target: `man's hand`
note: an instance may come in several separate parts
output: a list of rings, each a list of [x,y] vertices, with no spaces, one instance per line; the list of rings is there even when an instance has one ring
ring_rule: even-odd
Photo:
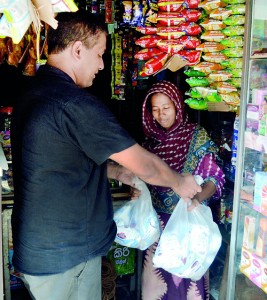
[[[197,183],[193,175],[189,174],[179,174],[180,177],[179,178],[177,181],[177,185],[174,187],[172,187],[173,191],[179,195],[184,201],[188,202],[195,197],[196,194],[201,192],[202,190],[201,186],[197,184]]]

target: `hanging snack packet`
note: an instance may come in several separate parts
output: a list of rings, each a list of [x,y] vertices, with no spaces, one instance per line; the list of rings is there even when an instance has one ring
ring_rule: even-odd
[[[216,82],[214,86],[217,89],[218,93],[223,94],[227,94],[233,92],[237,92],[237,88],[232,85],[228,82]]]
[[[201,42],[200,41],[197,37],[193,36],[192,36],[185,35],[177,39],[177,43],[178,42],[184,45],[184,49],[195,49],[199,46]]]
[[[191,87],[197,87],[197,86],[201,87],[205,87],[209,86],[210,83],[206,77],[189,77],[191,78],[186,78],[185,80],[189,85]]]
[[[243,36],[245,31],[244,26],[238,25],[236,26],[227,26],[226,28],[222,29],[222,33],[226,36],[237,36],[241,35]]]
[[[167,60],[169,56],[169,54],[165,53],[158,55],[155,56],[151,59],[146,62],[140,73],[140,77],[141,75],[142,77],[152,75],[158,71],[163,67]]]
[[[229,5],[225,7],[228,10],[230,10],[232,15],[244,15],[246,10],[246,5],[244,4],[237,4],[233,5]]]
[[[223,3],[230,4],[242,4],[246,2],[246,0],[222,0]]]
[[[228,48],[221,51],[221,53],[222,53],[226,56],[232,58],[239,58],[243,57],[243,48],[241,47],[236,47],[234,48]]]
[[[147,26],[152,26],[156,24],[157,23],[158,5],[157,0],[147,0],[147,2],[146,2],[148,7],[146,11],[146,14],[144,18],[144,25]]]
[[[78,10],[78,8],[74,1],[72,0],[50,0],[52,5],[53,11],[53,12],[57,13],[62,12],[74,12]]]
[[[228,17],[232,14],[231,10],[226,8],[220,7],[219,8],[213,9],[210,13],[210,18],[218,20],[223,20]]]
[[[218,52],[224,50],[226,47],[220,43],[218,42],[205,42],[196,47],[196,50],[199,50],[203,52]]]
[[[238,68],[242,68],[243,64],[243,59],[241,58],[228,58],[228,59],[222,62],[221,61],[221,65],[225,68],[235,69]]]
[[[201,35],[201,39],[212,42],[219,42],[225,38],[226,36],[223,32],[224,29],[220,30],[222,31],[217,30],[213,30],[207,31]]]
[[[226,27],[226,26],[222,21],[218,20],[211,19],[207,19],[201,23],[199,24],[206,30],[220,30]]]
[[[237,106],[240,105],[240,96],[238,92],[230,92],[232,93],[222,94],[221,93],[222,100],[227,103],[225,104],[233,105]]]
[[[202,32],[201,26],[194,22],[185,22],[178,26],[178,27],[181,31],[185,32],[185,35],[194,36],[196,36]]]
[[[222,70],[222,68],[221,64],[217,63],[209,62],[202,62],[194,66],[194,68],[195,70],[199,70],[207,74],[208,74],[214,71],[218,71]]]
[[[205,77],[206,75],[205,73],[197,70],[194,70],[193,68],[189,68],[184,70],[184,74],[188,76],[189,77]]]
[[[140,46],[144,48],[150,48],[155,47],[157,46],[157,42],[161,40],[162,38],[156,35],[146,35],[141,37],[135,41],[135,44]]]
[[[217,90],[216,89],[212,89],[208,87],[194,87],[184,94],[191,96],[189,97],[194,98],[206,98],[208,95],[217,94]]]
[[[190,108],[198,110],[206,110],[208,109],[207,102],[203,99],[199,99],[189,98],[184,101]]]
[[[215,71],[211,73],[210,73],[207,78],[212,82],[213,81],[220,82],[225,81],[231,78],[232,76],[232,74],[226,71]]]
[[[238,68],[234,69],[226,69],[224,70],[232,74],[232,77],[237,78],[241,78],[242,76],[242,68]]]
[[[137,25],[136,30],[139,32],[146,35],[155,35],[157,32],[157,27],[147,26],[138,26]]]
[[[216,52],[208,52],[210,53],[205,53],[205,55],[202,55],[202,58],[206,61],[210,62],[219,63],[223,62],[223,61],[228,58],[222,53]]]
[[[205,0],[201,2],[198,7],[201,8],[202,8],[208,13],[210,13],[212,10],[217,8],[226,6],[226,4],[225,4],[220,0]]]
[[[241,89],[241,78],[235,77],[237,78],[231,78],[231,79],[227,81],[229,83],[235,87],[239,89],[240,87]]]
[[[162,54],[162,52],[161,50],[156,48],[157,47],[153,47],[151,48],[145,48],[137,52],[134,56],[134,58],[141,60],[145,60],[146,61],[150,59],[156,55]]]
[[[185,17],[182,15],[178,13],[174,12],[163,12],[159,11],[157,17],[157,26],[176,26],[186,21]]]
[[[162,40],[157,43],[157,47],[163,52],[173,54],[177,53],[185,47],[184,44],[177,40]]]
[[[132,19],[130,23],[130,25],[135,27],[137,26],[141,26],[142,24],[142,7],[141,0],[133,0],[132,15]]]
[[[186,32],[182,31],[179,27],[169,26],[171,27],[158,27],[158,31],[157,34],[160,38],[161,39],[167,39],[171,40],[173,39],[177,39],[186,34],[184,33]]]
[[[226,47],[232,48],[239,47],[243,47],[244,43],[244,37],[242,36],[234,36],[226,38],[225,39],[220,41],[220,43]]]
[[[201,51],[195,50],[182,50],[176,53],[181,56],[181,57],[187,61],[186,66],[190,66],[198,64],[200,60],[201,56]]]
[[[232,15],[223,20],[223,23],[229,26],[244,25],[245,23],[245,16],[243,15]]]
[[[193,9],[198,8],[199,3],[200,5],[200,0],[158,0],[158,4],[159,10],[163,11],[167,11],[171,12],[180,11],[184,9],[184,8],[188,8]]]
[[[13,44],[18,44],[22,39],[24,35],[28,29],[33,20],[32,17],[34,14],[33,5],[31,1],[23,0],[19,0],[17,1],[9,1],[5,3],[5,1],[0,1],[0,12],[4,13],[0,15],[2,20],[3,17],[5,22],[1,24],[6,24],[9,29],[9,33],[12,38]],[[5,25],[1,28],[5,28]],[[8,33],[7,29],[6,32]]]

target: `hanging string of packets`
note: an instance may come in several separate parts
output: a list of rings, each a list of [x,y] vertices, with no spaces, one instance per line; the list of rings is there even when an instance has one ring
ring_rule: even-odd
[[[62,0],[60,1],[52,0],[3,0],[0,3],[0,38],[11,37],[14,44],[18,44],[22,39],[32,23],[34,27],[36,32],[40,31],[41,21],[43,21],[55,29],[57,28],[57,21],[55,18],[55,13],[67,11],[72,12],[79,10],[75,3],[71,0]]]

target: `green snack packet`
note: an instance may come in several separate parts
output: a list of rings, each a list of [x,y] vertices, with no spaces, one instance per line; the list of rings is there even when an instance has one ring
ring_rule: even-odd
[[[238,26],[228,26],[225,28],[220,31],[227,36],[235,36],[244,35],[244,26],[240,25],[236,25]]]
[[[243,48],[241,47],[237,47],[233,48],[228,48],[221,51],[221,53],[228,57],[235,58],[239,58],[243,57]]]
[[[225,9],[230,10],[232,15],[243,15],[245,14],[246,6],[245,4],[237,4],[233,5],[229,5],[225,7]]]
[[[242,68],[237,68],[233,69],[227,69],[225,70],[232,74],[232,77],[235,78],[241,78],[242,76]]]
[[[122,275],[133,274],[135,270],[135,249],[126,247],[127,246],[122,246],[114,242],[112,247],[108,253],[107,257],[113,264],[117,275]]]
[[[223,20],[223,23],[229,26],[244,25],[245,21],[245,16],[241,15],[232,15]]]
[[[241,88],[241,77],[234,77],[236,78],[231,78],[231,79],[226,82],[228,82],[233,85],[233,86],[237,88]]]
[[[242,68],[243,63],[243,59],[241,58],[229,58],[226,60],[221,62],[221,64],[223,67],[224,68],[228,68],[233,69],[238,68]]]
[[[207,102],[203,99],[199,99],[189,98],[184,101],[190,108],[198,110],[206,110],[208,109]]]
[[[191,77],[184,80],[189,84],[190,87],[194,87],[198,86],[205,87],[209,85],[209,82],[207,78],[203,77]]]
[[[204,100],[208,101],[209,102],[222,102],[221,96],[216,92],[215,94],[215,92],[211,94],[204,98]]]
[[[185,72],[183,73],[189,77],[205,77],[206,75],[205,73],[197,70],[195,70],[191,68],[190,69],[183,71]]]
[[[246,2],[246,0],[221,0],[221,2],[229,4],[242,4]]]
[[[232,48],[239,47],[243,47],[244,43],[244,39],[243,36],[231,36],[233,37],[229,37],[224,39],[220,41],[220,45],[221,44],[227,47]]]

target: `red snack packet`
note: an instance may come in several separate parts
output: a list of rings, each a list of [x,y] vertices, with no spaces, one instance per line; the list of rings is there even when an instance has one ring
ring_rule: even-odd
[[[198,47],[201,43],[201,42],[197,37],[193,36],[187,36],[185,35],[183,36],[178,39],[177,38],[177,42],[182,43],[184,45],[184,49],[196,49],[196,47]]]
[[[182,50],[184,47],[184,45],[177,40],[162,40],[157,43],[157,46],[161,51],[172,54],[178,53],[178,51]]]
[[[187,62],[186,66],[190,66],[198,64],[200,60],[201,56],[201,51],[193,50],[182,50],[176,53],[178,54],[187,61]]]
[[[162,38],[156,35],[146,35],[140,38],[135,41],[135,44],[140,46],[144,48],[148,48],[155,47],[157,46],[157,42],[161,40]]]
[[[143,67],[140,73],[140,76],[145,77],[153,74],[160,70],[164,65],[166,62],[169,56],[167,53],[162,53],[164,54],[157,55],[151,59],[146,62]]]
[[[157,55],[162,54],[162,53],[161,49],[157,49],[156,47],[151,47],[153,48],[146,48],[141,50],[134,55],[134,58],[141,60],[148,60]]]
[[[157,29],[156,27],[148,26],[138,26],[137,25],[136,30],[139,32],[143,34],[149,35],[153,35],[157,33]]]

